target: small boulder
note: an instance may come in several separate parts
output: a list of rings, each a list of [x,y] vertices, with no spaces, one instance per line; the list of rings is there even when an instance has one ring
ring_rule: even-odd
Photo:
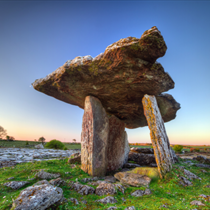
[[[141,165],[147,166],[151,164],[152,163],[156,164],[156,162],[154,154],[137,153],[135,153],[137,152],[129,152],[128,161],[133,161],[138,164]]]
[[[70,198],[68,199],[76,205],[80,204],[79,203],[77,199],[73,198]]]
[[[116,178],[113,176],[106,176],[104,181],[111,183],[115,183],[116,182]]]
[[[39,172],[35,174],[35,177],[42,179],[53,179],[54,177],[54,179],[59,177],[61,175],[57,174],[54,174],[43,171],[45,170],[40,170]]]
[[[184,168],[184,173],[187,177],[189,179],[194,180],[192,179],[197,179],[202,180],[202,179],[193,173],[185,169]]]
[[[128,207],[123,210],[135,210],[135,207],[133,206],[129,207]]]
[[[40,210],[44,210],[52,206],[52,205],[61,204],[59,203],[63,201],[63,192],[61,188],[46,184],[41,185],[33,186],[28,187],[22,191],[21,192],[17,198],[13,203],[13,209],[16,210],[35,210],[39,209]]]
[[[123,195],[125,191],[125,187],[120,184],[115,184],[116,189],[123,193]]]
[[[142,186],[148,186],[150,184],[151,180],[151,178],[147,176],[143,175],[135,174],[136,173],[123,172],[119,172],[114,175],[116,179],[118,179],[122,184],[126,184],[137,187]]]
[[[142,167],[140,165],[135,163],[130,163],[128,162],[124,164],[123,168],[131,168]]]
[[[55,179],[54,179],[49,182],[51,185],[58,186],[66,184],[65,183],[65,181],[63,179],[59,178]]]
[[[105,195],[112,195],[116,193],[115,186],[114,184],[108,183],[100,183],[98,187],[96,189],[95,194],[100,196]]]
[[[10,182],[4,183],[3,185],[13,189],[16,190],[24,186],[30,182],[24,181],[12,181]]]
[[[150,154],[154,154],[154,152],[153,148],[146,148],[132,147],[130,150],[130,151],[138,153]]]
[[[107,209],[108,210],[114,210],[118,208],[116,207],[112,206]]]
[[[189,203],[192,205],[205,206],[201,201],[199,201],[195,200]]]
[[[41,144],[39,144],[34,147],[37,149],[44,149],[44,146]]]
[[[210,170],[210,165],[206,164],[193,164],[197,167],[205,168],[209,168]]]
[[[76,153],[72,154],[69,158],[68,161],[69,164],[73,164],[76,163],[81,164],[81,153]]]
[[[32,186],[36,186],[45,184],[50,185],[50,183],[46,180],[42,180],[40,181],[39,181]]]
[[[72,188],[82,195],[94,194],[95,190],[95,189],[89,186],[76,183],[75,182],[72,186]]]
[[[197,156],[198,157],[194,158],[195,159],[201,163],[206,164],[210,164],[210,159],[209,159],[204,156],[199,156],[201,155]]]
[[[131,196],[140,197],[144,195],[144,191],[142,190],[136,190],[135,192],[131,193]]]
[[[181,176],[180,179],[179,184],[183,185],[184,186],[189,186],[193,185],[192,182],[191,182],[187,179],[185,177]]]
[[[97,202],[98,202],[106,204],[111,203],[117,203],[117,201],[114,197],[110,196],[108,196],[102,199],[94,201]]]

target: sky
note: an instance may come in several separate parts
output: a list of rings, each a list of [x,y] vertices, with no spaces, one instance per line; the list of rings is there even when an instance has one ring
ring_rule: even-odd
[[[164,124],[171,144],[183,144],[210,145],[210,37],[210,1],[112,1],[45,1],[31,0],[20,1],[0,0],[0,94],[1,98],[0,105],[0,125],[6,129],[8,135],[14,136],[16,140],[33,140],[43,136],[49,141],[53,139],[70,142],[75,138],[79,143],[82,129],[82,118],[84,110],[76,106],[71,105],[34,90],[31,84],[37,79],[45,77],[67,61],[79,56],[90,55],[94,57],[104,51],[106,47],[122,38],[130,36],[140,38],[144,31],[156,26],[163,36],[168,48],[164,57],[157,59],[175,82],[175,88],[167,92],[172,95],[181,106],[177,113],[177,118]],[[148,127],[133,129],[126,129],[130,143],[150,143],[150,132]]]

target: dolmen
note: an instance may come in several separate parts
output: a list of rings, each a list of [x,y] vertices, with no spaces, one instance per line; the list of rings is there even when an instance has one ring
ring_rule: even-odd
[[[171,168],[174,160],[165,128],[164,123],[174,119],[177,111],[181,105],[169,94],[162,93],[174,88],[174,82],[168,73],[165,72],[161,64],[156,61],[159,57],[163,57],[167,49],[164,39],[159,30],[155,26],[141,34],[141,38],[129,37],[120,40],[108,46],[104,52],[93,58],[89,55],[85,56],[80,56],[68,61],[62,66],[44,78],[38,79],[32,84],[35,89],[50,96],[70,104],[78,106],[84,110],[81,139],[81,168],[90,175],[95,176],[104,176],[107,172],[114,171],[123,166],[127,162],[129,151],[128,138],[124,128],[134,129],[140,127],[149,126],[156,161],[161,179]]]

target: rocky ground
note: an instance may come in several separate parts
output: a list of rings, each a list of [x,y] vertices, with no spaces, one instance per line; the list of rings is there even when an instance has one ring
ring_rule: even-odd
[[[37,149],[17,148],[0,148],[0,167],[11,166],[15,165],[19,163],[27,162],[38,161],[53,159],[65,158],[79,151],[77,150],[65,150],[45,149]]]

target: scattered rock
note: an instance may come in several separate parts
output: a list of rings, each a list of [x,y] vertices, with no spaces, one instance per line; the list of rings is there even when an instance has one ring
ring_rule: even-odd
[[[11,177],[7,178],[7,180],[11,180],[15,178],[14,177]]]
[[[69,164],[73,164],[76,163],[81,164],[81,153],[76,153],[72,154],[69,158],[68,161]]]
[[[17,198],[13,203],[13,206],[14,210],[34,210],[38,209],[40,210],[44,210],[52,206],[53,205],[59,205],[63,200],[63,192],[61,188],[46,184],[42,184],[44,185],[32,186],[28,187],[22,191],[21,192]]]
[[[126,172],[119,172],[114,175],[116,179],[118,179],[122,184],[126,184],[137,187],[144,185],[142,186],[148,186],[150,184],[151,180],[152,179],[147,176],[143,175],[142,175]]]
[[[125,210],[135,210],[135,208],[136,207],[133,206],[125,208]]]
[[[79,203],[77,199],[73,198],[70,198],[68,199],[76,205],[80,204]]]
[[[128,161],[133,161],[138,164],[141,165],[147,166],[151,164],[152,163],[156,164],[156,162],[154,154],[149,154],[139,153],[133,152],[129,152]]]
[[[205,206],[201,201],[199,201],[195,200],[189,203],[192,205]]]
[[[12,181],[10,182],[4,183],[3,185],[13,189],[16,190],[24,186],[30,182],[24,181]]]
[[[41,144],[39,144],[34,147],[37,149],[44,149],[44,146]]]
[[[179,184],[183,185],[184,186],[189,186],[193,185],[192,182],[189,181],[189,180],[182,176],[180,176],[180,179]]]
[[[197,179],[202,180],[202,179],[193,173],[185,169],[184,168],[184,173],[188,178],[189,179],[193,180],[191,179]]]
[[[210,188],[210,185],[205,186],[208,188]]]
[[[50,185],[50,183],[46,180],[42,180],[40,181],[39,181],[32,186],[36,186],[45,184]]]
[[[119,171],[122,172],[127,172],[132,170],[129,168],[123,168]]]
[[[204,164],[193,164],[197,167],[205,168],[209,168],[210,170],[210,165]]]
[[[84,195],[93,194],[95,191],[95,189],[89,186],[76,183],[75,182],[72,186],[72,188],[82,195]]]
[[[59,178],[55,179],[54,179],[49,182],[51,184],[55,186],[65,185],[66,183],[63,179]]]
[[[95,194],[100,196],[105,195],[112,195],[116,193],[115,186],[114,184],[108,183],[100,183],[98,187],[96,189]]]
[[[199,155],[196,157],[192,159],[194,159],[200,162],[201,163],[206,164],[210,164],[210,159],[208,159],[208,158],[204,156]]]
[[[80,181],[86,183],[92,181],[96,181],[100,178],[96,177],[92,177],[94,178],[84,178]]]
[[[152,167],[157,167],[157,164],[155,163],[150,163],[149,166]]]
[[[125,163],[123,167],[126,168],[131,168],[142,167],[138,164],[134,163],[127,163],[129,162]]]
[[[139,153],[150,154],[154,154],[154,150],[151,148],[144,148],[136,147],[132,147],[130,150],[130,151]]]
[[[94,201],[97,202],[98,202],[106,204],[111,203],[117,203],[117,201],[114,197],[110,196],[108,196],[102,199]]]
[[[148,195],[152,194],[151,190],[150,189],[146,189],[144,192],[144,195]]]
[[[207,173],[207,171],[203,169],[200,170],[202,171],[200,172]]]
[[[115,186],[117,189],[118,190],[124,194],[125,190],[125,187],[120,184],[115,184]]]
[[[106,176],[104,181],[112,183],[115,183],[116,182],[116,178],[113,176]]]
[[[35,174],[35,177],[42,179],[53,179],[54,177],[54,179],[59,177],[61,175],[57,174],[54,174],[43,171],[45,170],[40,170],[39,172]]]
[[[118,208],[116,207],[112,206],[107,209],[108,210],[114,210]]]
[[[160,178],[159,177],[159,173],[157,168],[151,167],[138,167],[134,169],[130,172],[133,173],[141,175],[145,175],[151,178],[152,179]]]
[[[85,204],[87,204],[87,201],[85,200],[80,201]]]
[[[144,195],[144,191],[142,190],[136,190],[135,192],[131,193],[131,196],[140,197]]]
[[[121,198],[123,202],[126,202],[126,199],[123,197]]]

